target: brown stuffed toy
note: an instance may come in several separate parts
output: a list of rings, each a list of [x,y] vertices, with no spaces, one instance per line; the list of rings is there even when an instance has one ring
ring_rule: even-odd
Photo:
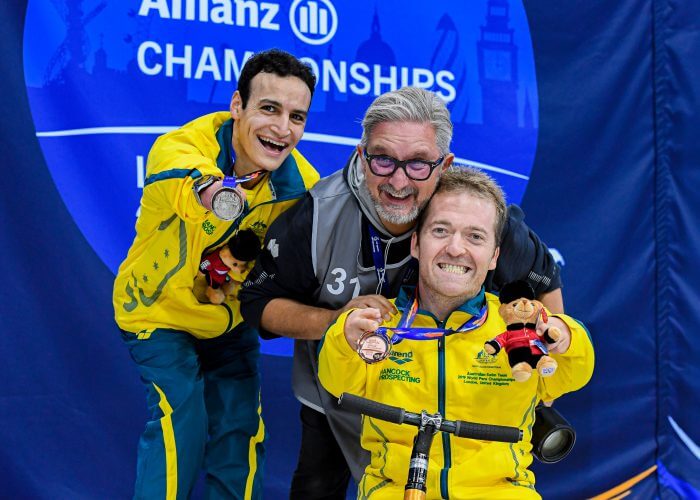
[[[213,304],[219,304],[223,303],[227,295],[233,292],[236,285],[240,285],[245,278],[244,274],[247,270],[249,262],[254,260],[260,251],[260,241],[252,230],[246,229],[238,232],[224,245],[203,257],[200,263],[198,277],[206,279],[207,286],[205,292],[206,298]]]
[[[499,313],[507,325],[507,330],[484,344],[484,348],[487,353],[493,355],[498,354],[502,348],[506,351],[514,379],[519,382],[523,382],[529,379],[534,368],[543,377],[552,375],[557,367],[557,362],[548,355],[548,349],[542,339],[551,344],[558,340],[562,332],[556,327],[549,327],[541,336],[536,329],[537,322],[540,317],[546,324],[547,318],[546,312],[542,303],[536,300],[532,287],[526,281],[517,281],[506,284],[502,289],[499,298],[500,302]]]

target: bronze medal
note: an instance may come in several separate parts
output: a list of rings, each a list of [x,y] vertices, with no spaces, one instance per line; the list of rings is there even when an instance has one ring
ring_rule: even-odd
[[[369,364],[375,363],[383,360],[389,355],[391,348],[391,341],[388,336],[374,332],[367,332],[357,341],[357,352],[364,361]]]

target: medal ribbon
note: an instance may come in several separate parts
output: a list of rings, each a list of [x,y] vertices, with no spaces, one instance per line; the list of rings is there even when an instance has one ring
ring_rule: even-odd
[[[417,288],[416,293],[410,306],[405,309],[401,319],[397,327],[379,327],[375,333],[386,335],[390,332],[394,334],[391,340],[394,345],[400,343],[403,339],[416,340],[435,340],[453,333],[461,333],[473,330],[479,327],[486,321],[488,314],[488,307],[486,303],[480,310],[478,315],[472,317],[458,328],[454,329],[419,327],[410,327],[416,315],[418,309]]]
[[[233,148],[232,146],[230,151],[231,163],[231,176],[225,176],[224,181],[228,181],[226,185],[229,187],[233,187],[238,184],[241,184],[254,179],[267,172],[263,169],[262,169],[240,177],[236,177],[234,166],[235,166],[235,160],[236,160]]]
[[[236,177],[234,173],[234,175],[225,177],[224,180],[227,186],[232,187],[236,185],[241,184],[254,179],[258,177],[266,172],[265,170],[259,170],[249,174],[245,175],[241,177]]]

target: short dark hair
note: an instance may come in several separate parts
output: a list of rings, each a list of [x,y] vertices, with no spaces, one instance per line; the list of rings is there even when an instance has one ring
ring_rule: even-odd
[[[281,77],[293,76],[302,80],[308,87],[312,97],[317,79],[309,65],[305,64],[288,52],[274,48],[268,50],[259,52],[253,55],[244,65],[238,80],[238,88],[241,98],[242,108],[246,107],[250,94],[250,82],[256,75],[263,72],[277,75]]]

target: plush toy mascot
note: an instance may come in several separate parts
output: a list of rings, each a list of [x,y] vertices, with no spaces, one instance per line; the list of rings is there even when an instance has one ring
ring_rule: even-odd
[[[260,241],[253,231],[248,229],[237,232],[227,244],[206,255],[199,264],[200,274],[206,278],[207,287],[205,293],[208,301],[214,304],[220,304],[224,302],[226,296],[233,292],[234,287],[241,284],[245,278],[245,274],[249,262],[255,259],[260,251]]]
[[[500,302],[499,313],[507,325],[507,330],[484,344],[484,348],[487,353],[494,355],[499,353],[502,349],[506,351],[513,376],[516,381],[523,382],[529,379],[534,368],[543,377],[552,375],[557,367],[557,363],[549,354],[548,348],[542,340],[550,344],[559,339],[561,332],[557,327],[549,327],[541,334],[537,332],[537,323],[540,318],[545,325],[547,321],[547,314],[542,303],[536,300],[532,287],[526,281],[517,281],[506,284],[501,290],[499,298]]]

